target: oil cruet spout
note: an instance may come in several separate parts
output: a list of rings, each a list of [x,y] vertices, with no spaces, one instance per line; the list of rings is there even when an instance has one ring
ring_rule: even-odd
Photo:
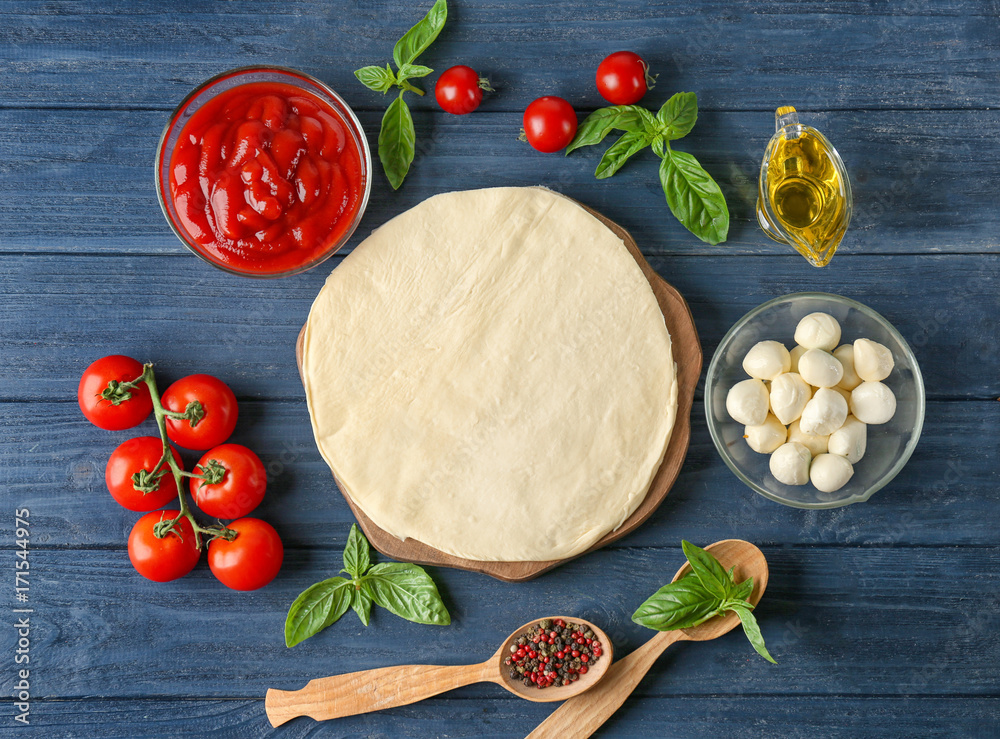
[[[846,231],[852,213],[852,196],[848,175],[838,152],[824,135],[814,128],[800,123],[798,114],[794,107],[784,105],[775,111],[775,132],[766,149],[760,172],[757,211],[758,221],[765,233],[773,240],[791,245],[815,266],[822,267],[830,262]]]

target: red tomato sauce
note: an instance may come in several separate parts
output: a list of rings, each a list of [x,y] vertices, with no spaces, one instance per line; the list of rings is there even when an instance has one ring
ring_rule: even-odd
[[[195,112],[182,129],[169,164],[170,192],[181,226],[209,259],[234,270],[267,274],[294,270],[315,260],[351,227],[361,203],[365,187],[362,156],[341,115],[326,100],[292,85],[278,82],[254,82],[223,91]]]

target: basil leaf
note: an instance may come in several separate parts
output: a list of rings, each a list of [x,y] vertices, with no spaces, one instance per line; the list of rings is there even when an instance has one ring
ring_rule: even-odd
[[[695,577],[685,577],[678,581],[669,583],[661,588],[643,603],[632,616],[632,621],[648,628],[663,631],[692,627],[717,614],[721,601],[706,590],[699,579]]]
[[[374,565],[362,581],[362,586],[374,602],[404,619],[418,623],[438,625],[449,625],[450,616],[438,592],[436,585],[427,573],[418,565],[402,563],[381,563]]]
[[[400,83],[408,79],[422,78],[432,73],[433,69],[425,66],[406,63],[400,67],[397,77]]]
[[[693,128],[697,120],[697,97],[695,93],[689,92],[683,92],[675,94],[663,104],[656,116],[657,121],[665,128],[664,133],[668,140],[675,140],[686,136]]]
[[[707,591],[721,600],[728,598],[734,587],[726,571],[712,554],[692,544],[686,540],[682,540],[683,551],[691,566],[692,570],[697,576]]]
[[[752,593],[754,585],[753,577],[751,577],[741,583],[736,585],[730,597],[733,599],[738,600],[747,601]]]
[[[579,126],[574,138],[566,148],[566,154],[580,147],[595,145],[601,142],[610,131],[617,129],[629,132],[641,132],[645,130],[641,110],[651,117],[648,111],[638,106],[631,106],[613,106],[596,110],[588,116]]]
[[[385,69],[378,66],[368,66],[355,70],[354,74],[360,82],[370,89],[384,93],[397,83],[396,77],[387,64]]]
[[[353,596],[351,606],[365,627],[369,626],[372,600],[365,590],[362,588],[353,590]]]
[[[371,566],[369,545],[356,523],[352,525],[343,554],[344,570],[354,578],[360,578]]]
[[[756,620],[752,613],[747,607],[733,604],[727,609],[736,612],[740,619],[744,631],[748,639],[758,653],[767,660],[773,664],[777,664],[766,648],[764,640]]]
[[[660,167],[660,179],[668,205],[675,216],[689,231],[701,240],[714,245],[726,241],[729,224],[729,214],[724,197],[718,185],[691,154],[668,149]]]
[[[389,105],[383,117],[378,142],[378,153],[386,175],[393,189],[399,189],[404,179],[415,155],[415,129],[409,109],[401,94]]]
[[[351,604],[353,588],[352,582],[341,577],[335,577],[320,582],[312,586],[299,595],[292,604],[287,615],[285,625],[285,641],[287,647],[293,647],[337,621],[346,611]]]
[[[422,20],[413,26],[395,45],[393,52],[393,58],[397,67],[401,68],[406,64],[412,63],[437,37],[444,25],[447,17],[447,0],[437,0]]]
[[[595,171],[596,179],[603,179],[612,176],[630,158],[648,145],[648,141],[644,133],[626,132],[605,152]]]

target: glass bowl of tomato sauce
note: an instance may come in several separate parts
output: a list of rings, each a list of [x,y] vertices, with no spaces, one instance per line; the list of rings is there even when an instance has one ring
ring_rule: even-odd
[[[309,75],[283,67],[254,67],[233,69],[212,78],[191,92],[174,111],[160,138],[155,164],[158,199],[167,221],[183,244],[211,265],[238,275],[262,278],[282,277],[306,271],[327,259],[348,241],[361,219],[367,205],[371,184],[371,157],[364,131],[350,107],[329,87]]]

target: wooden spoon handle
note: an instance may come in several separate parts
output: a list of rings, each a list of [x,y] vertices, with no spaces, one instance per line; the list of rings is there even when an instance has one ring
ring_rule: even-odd
[[[626,700],[656,660],[668,646],[676,641],[687,639],[683,631],[669,631],[659,633],[625,658],[612,664],[603,678],[592,688],[566,701],[531,733],[527,739],[584,739],[591,736]]]
[[[388,667],[311,680],[299,691],[268,690],[265,699],[266,712],[272,726],[276,727],[298,716],[308,716],[320,720],[344,717],[409,704],[460,687],[482,681],[494,681],[498,679],[498,671],[494,660],[482,664],[455,666],[408,665]]]

